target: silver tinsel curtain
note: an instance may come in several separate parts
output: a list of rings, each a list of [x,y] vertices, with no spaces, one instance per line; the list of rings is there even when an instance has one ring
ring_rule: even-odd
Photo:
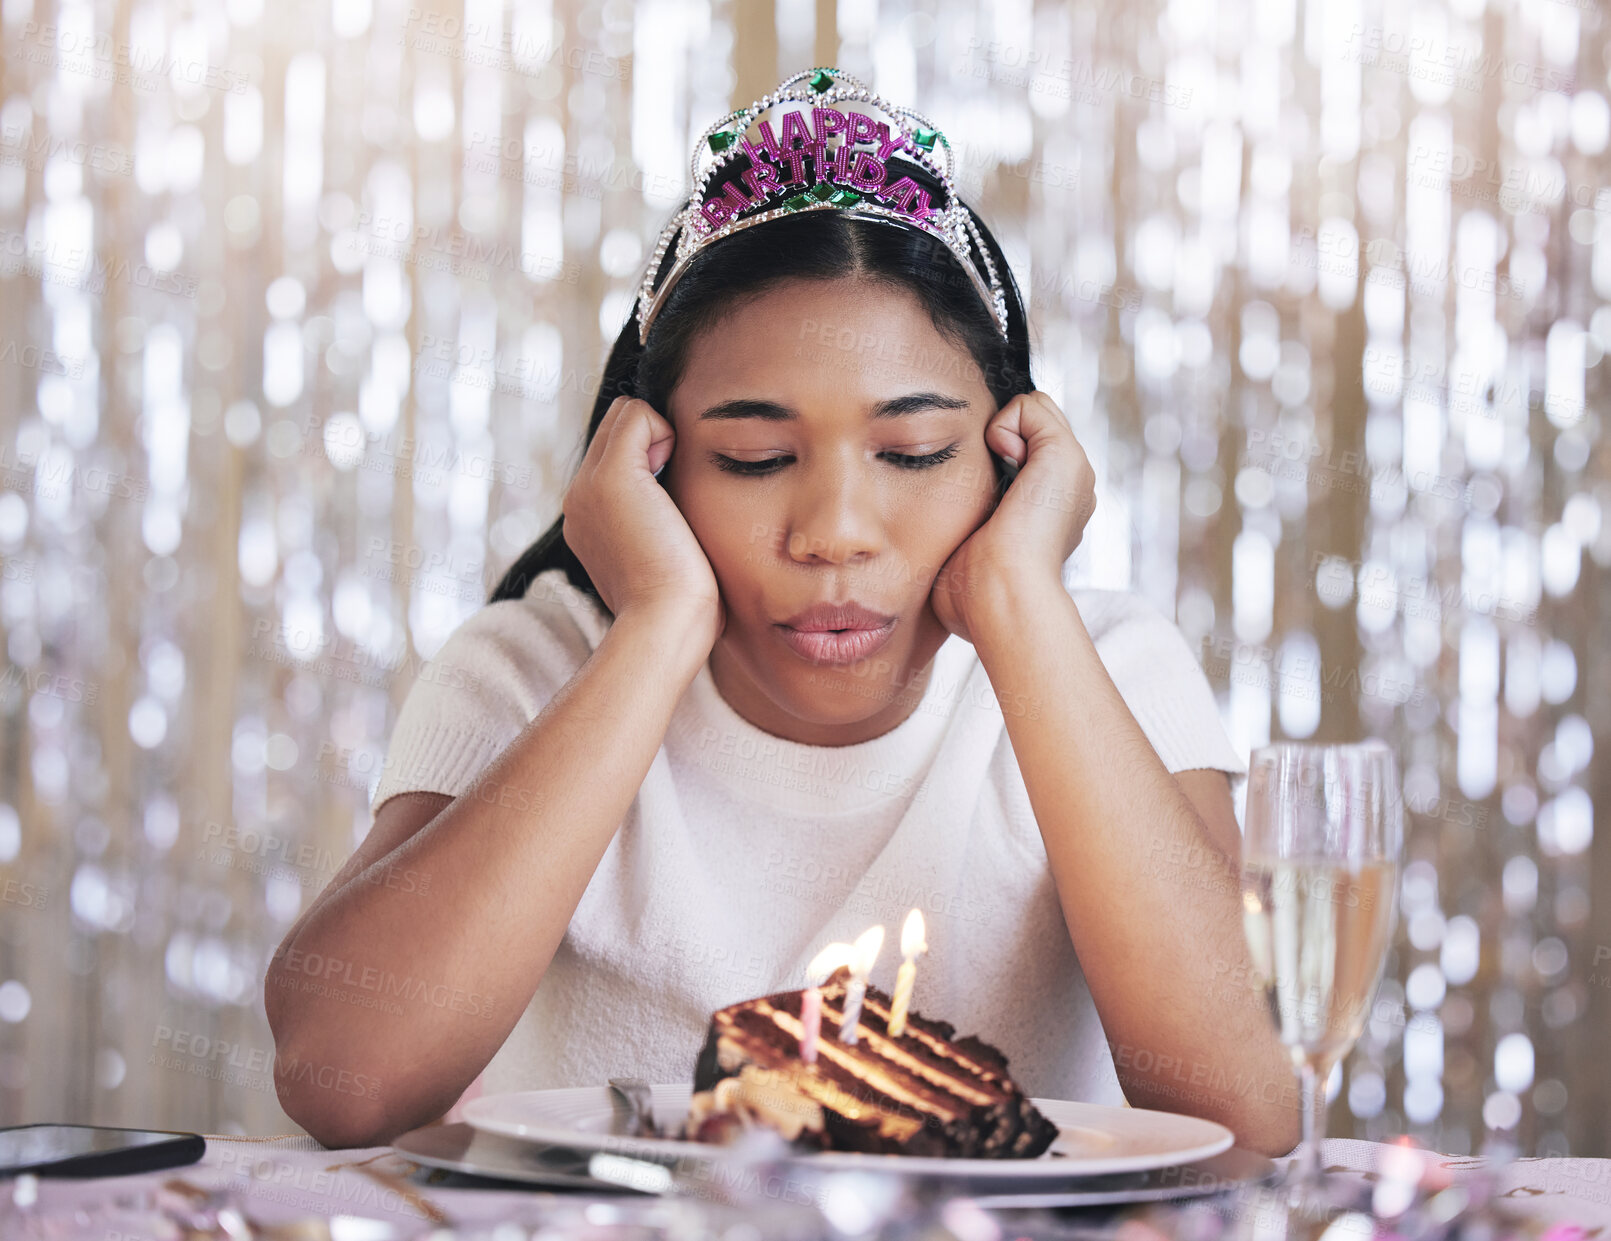
[[[933,115],[961,155],[963,191],[997,230],[1030,303],[1039,384],[1065,409],[1101,477],[1100,505],[1075,562],[1084,581],[1142,591],[1198,643],[1234,742],[1385,736],[1402,754],[1409,832],[1398,939],[1364,1039],[1334,1081],[1333,1134],[1410,1133],[1449,1153],[1515,1124],[1525,1151],[1609,1154],[1606,1030],[1611,1024],[1611,850],[1594,825],[1611,792],[1595,747],[1607,737],[1606,568],[1611,559],[1602,359],[1611,342],[1611,205],[1605,11],[1584,0],[1096,0],[1084,4],[473,0],[467,4],[2,1],[0,41],[0,1117],[280,1133],[260,981],[272,946],[363,834],[397,705],[425,662],[558,509],[608,345],[626,319],[650,242],[681,193],[691,139],[798,68],[835,64]]]

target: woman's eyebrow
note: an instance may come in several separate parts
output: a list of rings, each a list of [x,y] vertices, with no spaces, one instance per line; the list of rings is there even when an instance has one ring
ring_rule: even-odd
[[[729,420],[753,418],[769,421],[792,421],[798,418],[797,410],[777,402],[755,398],[736,398],[714,404],[699,415],[699,420]],[[932,392],[919,392],[884,400],[869,407],[869,416],[874,419],[898,417],[934,408],[964,410],[971,408],[971,402],[963,398]]]

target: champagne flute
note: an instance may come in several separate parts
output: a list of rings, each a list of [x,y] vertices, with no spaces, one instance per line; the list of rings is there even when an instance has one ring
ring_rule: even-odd
[[[1398,878],[1402,847],[1402,800],[1395,755],[1383,741],[1331,745],[1282,742],[1255,748],[1249,765],[1242,866],[1243,922],[1254,972],[1266,995],[1282,1042],[1289,1048],[1302,1085],[1303,1137],[1288,1182],[1295,1198],[1326,1203],[1318,1146],[1324,1134],[1324,1087],[1333,1069],[1361,1035],[1381,976],[1396,921]]]

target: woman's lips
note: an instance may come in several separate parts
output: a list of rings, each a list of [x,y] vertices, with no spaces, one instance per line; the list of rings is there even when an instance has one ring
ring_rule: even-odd
[[[866,658],[886,644],[898,622],[892,618],[878,628],[867,627],[838,630],[800,630],[787,625],[778,626],[786,642],[805,659],[818,664],[847,665]]]

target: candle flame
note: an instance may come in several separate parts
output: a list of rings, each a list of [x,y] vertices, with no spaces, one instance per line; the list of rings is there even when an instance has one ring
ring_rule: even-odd
[[[925,924],[920,909],[913,908],[908,914],[903,925],[901,936],[901,951],[903,958],[909,959],[928,950],[925,938]]]
[[[855,960],[851,967],[853,977],[865,982],[870,974],[882,947],[885,935],[885,929],[882,924],[877,924],[858,936],[854,946]]]
[[[807,967],[807,976],[811,987],[820,987],[841,965],[854,969],[856,958],[856,949],[850,944],[836,941],[825,946],[813,959]]]

